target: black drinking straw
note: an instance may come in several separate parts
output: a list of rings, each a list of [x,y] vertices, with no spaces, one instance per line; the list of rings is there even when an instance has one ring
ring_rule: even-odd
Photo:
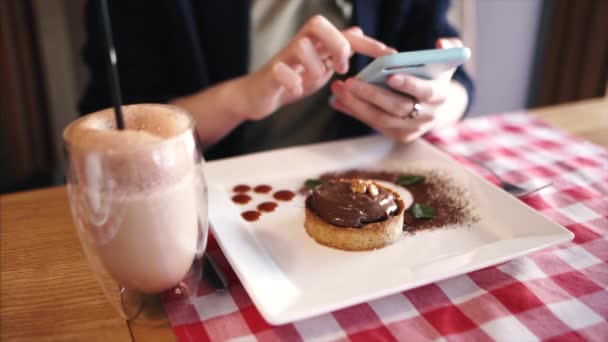
[[[101,14],[102,23],[108,55],[107,62],[107,71],[110,83],[110,89],[112,96],[117,126],[117,128],[121,130],[125,128],[122,110],[122,102],[119,78],[116,63],[116,54],[112,38],[110,19],[107,0],[100,0]]]

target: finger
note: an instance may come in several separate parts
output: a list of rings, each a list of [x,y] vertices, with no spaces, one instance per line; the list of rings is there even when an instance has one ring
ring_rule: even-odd
[[[398,136],[394,132],[400,133],[402,131],[380,127],[375,127],[371,124],[364,122],[364,123],[380,132],[384,135],[394,140],[398,140]],[[357,118],[347,106],[338,99],[336,98],[331,104],[333,108],[339,111],[354,117]]]
[[[443,49],[450,48],[450,42],[448,38],[439,38],[438,40],[437,38],[435,45],[437,49]]]
[[[408,127],[404,128],[378,127],[374,127],[374,125],[367,122],[360,120],[362,121],[380,132],[384,135],[396,141],[404,143],[408,143],[423,135],[427,131],[431,128],[424,127],[412,128]],[[334,108],[346,114],[348,114],[356,118],[358,117],[352,113],[348,107],[339,100],[335,100],[332,104]]]
[[[449,48],[462,47],[464,46],[462,41],[458,38],[438,38],[436,42],[436,47],[440,49],[445,49]]]
[[[427,123],[419,126],[415,129],[411,130],[405,129],[387,129],[386,134],[396,140],[403,143],[408,143],[420,137],[425,134],[432,129],[433,125],[432,123]]]
[[[463,47],[464,45],[462,40],[458,38],[454,37],[455,38],[450,38],[448,39],[450,43],[451,47]]]
[[[351,34],[356,35],[363,36],[364,34],[363,30],[358,26],[352,26],[342,31],[345,33],[347,32]]]
[[[359,99],[346,88],[344,82],[337,81],[333,83],[331,88],[335,95],[337,100],[350,110],[346,113],[362,121],[370,126],[378,129],[390,127],[403,127],[414,128],[417,124],[412,121],[396,117],[384,111],[378,107],[366,101]]]
[[[319,41],[315,40],[314,45],[322,59],[323,59],[330,56],[329,52],[327,51],[323,45]],[[364,35],[362,30],[358,26],[354,26],[340,32],[344,34],[349,31],[349,34],[362,36],[363,35]]]
[[[376,122],[360,115],[349,108],[340,98],[336,97],[331,103],[332,107],[344,113],[352,116],[360,120],[379,131],[384,135],[394,140],[401,142],[409,142],[419,137],[431,129],[433,124],[431,122],[427,123],[423,123],[407,127],[400,127],[396,128],[394,127],[378,125]],[[336,88],[341,88],[339,81],[337,81],[332,84],[332,90],[336,93],[342,92]]]
[[[322,16],[316,15],[310,19],[304,27],[301,34],[302,34],[312,37],[324,47],[331,57],[334,67],[336,71],[343,74],[348,71],[348,60],[350,56],[350,46],[348,41],[337,28]]]
[[[282,62],[278,62],[273,65],[272,70],[272,74],[277,87],[284,87],[291,95],[295,96],[299,96],[303,93],[302,78],[298,71],[298,67],[291,68]]]
[[[328,71],[328,67],[324,63],[321,58],[318,54],[311,40],[306,37],[301,37],[296,42],[296,57],[301,64],[303,65],[305,73],[312,79],[316,80],[324,76],[324,74]]]
[[[409,95],[415,98],[420,103],[425,102],[436,103],[445,101],[445,93],[438,83],[432,80],[426,80],[411,75],[403,74],[395,74],[388,78],[387,83],[390,87],[398,91]]]
[[[347,90],[363,101],[367,101],[383,110],[389,114],[404,120],[415,120],[421,123],[433,120],[436,106],[432,104],[425,104],[415,117],[410,116],[414,109],[414,101],[409,95],[401,95],[393,91],[381,88],[355,78],[349,78],[344,83]]]
[[[346,87],[356,96],[361,99],[366,100],[387,112],[398,117],[405,118],[413,111],[414,102],[411,97],[401,94],[401,95],[393,91],[382,88],[360,80],[355,78],[349,78],[346,82]]]
[[[331,106],[336,109],[344,113],[352,115],[352,114],[349,108],[341,101],[337,98],[336,98],[331,102]]]
[[[462,41],[458,38],[441,38],[436,40],[436,47],[440,49],[444,49],[462,47],[464,46]],[[453,68],[448,71],[442,73],[438,79],[441,80],[450,80],[452,77],[456,69],[454,68]]]
[[[351,49],[351,54],[358,53],[375,58],[383,55],[392,54],[398,51],[387,46],[383,43],[372,38],[364,35],[360,28],[355,27],[350,29],[343,31],[344,36],[348,41],[350,45]]]

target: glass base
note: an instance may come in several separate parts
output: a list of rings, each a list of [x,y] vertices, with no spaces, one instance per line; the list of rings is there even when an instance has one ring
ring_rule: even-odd
[[[197,259],[193,263],[187,275],[179,284],[163,293],[159,294],[145,294],[122,287],[120,289],[120,306],[121,316],[126,319],[132,321],[145,321],[152,322],[166,319],[166,314],[163,307],[162,298],[166,296],[182,299],[189,299],[196,295],[199,284],[202,279],[204,264],[203,260]]]

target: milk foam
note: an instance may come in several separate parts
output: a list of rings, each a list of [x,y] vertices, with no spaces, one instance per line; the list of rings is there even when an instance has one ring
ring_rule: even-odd
[[[123,106],[123,114],[126,130],[117,130],[113,109],[107,109],[87,115],[75,121],[64,130],[64,139],[70,146],[83,151],[110,152],[123,152],[127,149],[131,150],[155,144],[167,139],[174,138],[187,130],[192,124],[192,120],[188,115],[179,112],[169,106],[141,104],[141,105]]]
[[[192,170],[196,150],[194,140],[191,135],[190,128],[192,124],[191,118],[186,114],[178,111],[172,107],[160,105],[123,106],[126,130],[116,130],[113,111],[109,109],[87,115],[71,124],[64,132],[64,137],[71,155],[72,169],[79,184],[100,192],[139,192],[148,189],[175,183]]]

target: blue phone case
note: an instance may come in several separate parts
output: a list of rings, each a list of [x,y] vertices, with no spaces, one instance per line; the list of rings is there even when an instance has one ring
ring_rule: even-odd
[[[456,47],[458,48],[436,49],[415,51],[398,53],[377,58],[358,73],[356,77],[367,82],[383,86],[385,86],[386,78],[390,75],[398,73],[408,74],[427,79],[436,79],[443,73],[459,66],[466,62],[470,57],[471,53],[469,49],[464,47]]]

